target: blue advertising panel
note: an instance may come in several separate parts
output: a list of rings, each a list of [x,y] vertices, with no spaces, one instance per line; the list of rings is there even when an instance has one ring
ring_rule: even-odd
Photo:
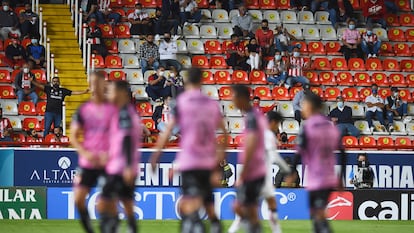
[[[59,187],[68,187],[72,186],[74,175],[76,174],[77,158],[77,154],[72,150],[68,151],[62,150],[15,150],[14,159],[14,186],[36,186]]]
[[[13,186],[13,172],[14,168],[13,163],[14,165],[13,156],[13,150],[11,149],[0,149],[0,186]]]
[[[171,188],[139,188],[135,190],[135,205],[134,210],[135,214],[138,219],[155,219],[159,220],[176,219],[180,219],[177,205],[180,198],[180,192],[179,188],[169,187]],[[302,189],[278,189],[275,193],[278,203],[279,218],[284,219],[309,219],[309,213],[307,203],[307,192]],[[72,188],[48,188],[47,197],[47,207],[48,219],[78,219],[79,217],[74,204],[74,194]],[[218,189],[214,191],[215,205],[216,212],[221,219],[226,220],[234,219],[234,215],[232,207],[236,194],[235,190],[230,187],[225,189]],[[88,210],[92,219],[98,218],[98,214],[96,208],[96,202],[99,195],[99,190],[93,189],[88,197],[86,201]],[[268,208],[266,202],[261,202],[260,207],[260,216],[264,219],[268,219]],[[200,211],[200,215],[204,218],[206,217],[205,211]],[[122,205],[119,210],[122,212]],[[122,214],[120,217],[125,218]]]

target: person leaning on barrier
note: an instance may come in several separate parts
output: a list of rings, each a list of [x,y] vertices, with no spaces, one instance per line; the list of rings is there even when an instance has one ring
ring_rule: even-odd
[[[358,166],[358,167],[356,171],[352,170],[349,176],[350,182],[351,185],[352,183],[355,187],[355,189],[371,189],[373,186],[373,181],[375,177],[374,173],[371,167],[370,166],[367,155],[364,153],[360,154],[358,154],[358,160],[357,158]]]

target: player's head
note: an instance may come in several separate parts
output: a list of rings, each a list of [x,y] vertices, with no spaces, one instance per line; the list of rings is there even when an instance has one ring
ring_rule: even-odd
[[[314,93],[310,91],[305,91],[304,97],[302,103],[302,111],[301,113],[303,118],[306,119],[312,116],[313,115],[320,114],[321,111],[323,107],[323,103],[321,98],[317,95]]]
[[[251,106],[250,103],[250,91],[248,87],[244,85],[234,85],[232,88],[234,93],[232,98],[233,102],[237,108],[243,111],[249,110]]]
[[[188,70],[188,74],[185,80],[185,89],[197,89],[201,88],[202,82],[202,70],[198,68],[192,68]]]
[[[277,132],[279,131],[279,128],[281,121],[282,123],[283,117],[280,113],[273,111],[271,111],[267,113],[267,117],[269,124],[269,129],[276,133]]]
[[[111,82],[108,86],[108,100],[112,103],[118,106],[122,107],[131,102],[131,95],[129,83],[125,81],[113,81],[115,82]]]
[[[105,99],[105,88],[106,84],[105,77],[105,73],[101,71],[95,71],[90,74],[90,88],[92,95],[93,99],[95,99],[95,101],[104,101]]]

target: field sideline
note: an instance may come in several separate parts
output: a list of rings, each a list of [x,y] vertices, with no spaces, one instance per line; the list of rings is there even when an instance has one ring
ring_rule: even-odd
[[[9,233],[83,233],[78,221],[74,220],[0,220],[0,232]],[[333,221],[334,233],[366,233],[370,232],[381,233],[410,233],[414,232],[414,223],[411,221]],[[145,220],[139,222],[139,233],[178,233],[179,222],[174,220],[156,221]],[[296,221],[290,220],[288,221],[282,221],[282,230],[286,233],[307,233],[311,232],[311,228],[310,221]],[[267,222],[263,222],[265,229],[264,233],[270,233]],[[224,221],[225,229],[229,227],[231,221]],[[119,233],[123,233],[126,232],[125,225],[124,223]],[[97,221],[94,221],[95,228],[97,231]]]

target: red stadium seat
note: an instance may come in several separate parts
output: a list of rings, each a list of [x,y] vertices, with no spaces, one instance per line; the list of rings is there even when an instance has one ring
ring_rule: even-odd
[[[39,115],[43,116],[45,114],[46,110],[46,104],[48,103],[44,102],[38,102],[36,106],[36,111],[37,115]]]
[[[402,60],[401,63],[401,67],[403,72],[414,72],[414,61],[410,59],[411,60]]]
[[[231,87],[229,86],[223,86],[219,88],[219,98],[222,100],[231,100],[233,95],[233,92]]]
[[[32,116],[37,115],[36,108],[34,103],[29,101],[24,101],[20,103],[18,107],[18,113],[21,115],[30,115]]]
[[[222,42],[222,51],[225,52],[227,51],[227,46],[232,43],[230,40],[226,40]]]
[[[400,147],[408,147],[412,146],[412,143],[410,138],[408,137],[397,137],[395,140],[395,145],[397,148]]]
[[[261,100],[273,100],[272,94],[271,93],[268,87],[260,86],[261,87],[256,87],[254,90],[254,96],[258,96]]]
[[[123,0],[123,7],[130,8],[135,7],[136,4],[140,2],[139,0]]]
[[[389,86],[388,78],[386,74],[384,73],[374,73],[373,72],[372,77],[373,82],[377,84],[377,85],[382,87]]]
[[[217,40],[207,40],[204,45],[205,49],[205,52],[208,54],[223,54],[224,50],[223,52],[220,42]]]
[[[122,61],[120,57],[114,55],[110,55],[105,58],[105,66],[108,68],[123,68],[122,63]]]
[[[315,94],[321,97],[322,98],[324,98],[324,92],[322,88],[320,87],[311,87],[311,91]]]
[[[96,69],[100,69],[105,68],[105,62],[102,56],[98,55],[94,55],[96,56],[92,59],[91,58],[91,62],[93,59],[94,64],[94,68]]]
[[[333,86],[337,85],[334,73],[332,72],[321,72],[319,76],[321,81],[321,84],[324,85],[333,85]]]
[[[358,72],[359,73],[355,73],[354,77],[354,81],[355,85],[360,86],[371,86],[372,83],[370,75],[366,73],[362,73]]]
[[[157,0],[141,0],[143,1],[139,1],[142,5],[143,8],[155,8],[159,5],[158,4]]]
[[[344,136],[342,139],[342,145],[346,148],[351,148],[358,147],[359,143],[358,144],[358,139],[356,137],[352,136]]]
[[[313,69],[318,70],[328,70],[326,71],[332,70],[332,68],[328,58],[316,58],[312,63]]]
[[[389,30],[388,31],[388,37],[390,41],[398,41],[402,42],[406,41],[405,34],[403,30],[402,29],[394,28]]]
[[[399,91],[399,95],[401,99],[407,102],[411,102],[412,101],[412,97],[410,91],[406,89],[400,89]]]
[[[395,51],[397,56],[410,56],[412,55],[412,51],[411,53],[410,48],[408,44],[403,43],[399,43],[394,45],[394,51]]]
[[[0,51],[3,52],[5,47],[4,44],[4,43],[1,39],[0,42]]]
[[[370,87],[368,88],[362,88],[359,93],[360,100],[363,101],[367,98],[366,97],[370,96],[372,92]]]
[[[325,99],[328,101],[335,101],[337,97],[341,95],[341,92],[339,88],[333,87],[329,87],[325,89]]]
[[[288,0],[275,0],[276,2],[277,9],[276,7],[276,9],[282,10],[286,10],[290,9],[290,1]]]
[[[155,122],[151,119],[145,118],[141,120],[141,121],[146,128],[151,131],[157,131],[156,128]]]
[[[404,0],[397,0],[396,2],[399,7],[401,11],[408,11],[408,12],[412,11],[411,8],[410,3],[411,5],[410,1]]]
[[[342,96],[343,96],[345,101],[360,101],[360,96],[359,98],[358,90],[355,88],[344,88],[342,91]]]
[[[145,117],[151,117],[153,114],[153,110],[152,105],[148,102],[137,103],[136,108],[137,110],[140,115],[140,116]]]
[[[414,74],[407,74],[406,79],[406,81],[409,87],[414,87]]]
[[[111,0],[110,3],[109,7],[112,8],[118,8],[123,7],[123,1],[121,0]]]
[[[14,90],[15,89],[11,86],[7,85],[8,86],[0,86],[0,95],[1,99],[15,99],[16,97]]]
[[[277,0],[259,0],[259,3],[260,9],[277,9],[276,7],[276,3],[275,1]]]
[[[399,66],[398,60],[392,59],[384,59],[383,62],[383,67],[385,71],[401,71],[400,64]]]
[[[360,58],[351,58],[348,63],[348,68],[349,66],[350,70],[355,71],[362,71],[366,70],[364,62],[364,60]]]
[[[26,138],[24,134],[20,133],[13,133],[12,136],[13,141],[16,142],[26,142]]]
[[[308,47],[306,43],[307,42],[301,41],[296,41],[292,42],[292,44],[293,46],[299,44],[301,45],[300,52],[303,54],[308,54],[309,52]]]
[[[37,89],[35,90],[40,100],[47,100],[47,96],[45,92],[43,92],[45,91],[39,88],[35,88]]]
[[[45,70],[38,69],[35,69],[31,70],[31,73],[33,73],[37,82],[42,83],[47,83],[47,79]]]
[[[242,135],[238,135],[236,136],[235,136],[234,140],[234,144],[236,147],[240,147],[243,146],[244,142],[244,138],[246,138]]]
[[[211,67],[209,67],[209,62],[207,57],[203,55],[197,55],[192,57],[192,66],[196,67],[201,68],[207,69]]]
[[[334,42],[332,41],[327,43],[326,42],[325,49],[327,53],[327,55],[342,55],[341,51],[340,53],[341,45],[339,42]]]
[[[315,55],[324,55],[326,54],[325,47],[322,42],[309,42],[308,45],[308,49],[310,54]]]
[[[109,74],[108,80],[111,81],[122,81],[120,80],[124,81],[126,80],[126,76],[125,72],[118,70],[113,70],[115,71],[111,71]]]
[[[381,62],[378,58],[369,58],[368,60],[367,58],[366,65],[366,69],[369,71],[382,71],[383,69]]]
[[[362,136],[359,140],[360,147],[361,146],[367,148],[375,148],[377,144],[376,145],[376,141],[374,137],[368,136]]]
[[[220,134],[221,135],[218,135],[216,139],[217,139],[217,143],[220,145],[224,144],[226,137],[225,139],[224,135]],[[233,144],[233,139],[229,134],[227,138],[227,144],[229,145],[233,145],[234,143]]]
[[[213,69],[226,69],[228,67],[224,57],[220,56],[214,56],[210,57],[210,67]]]
[[[309,71],[304,71],[304,75],[308,78],[311,84],[317,84],[319,85],[320,83],[319,76],[317,72]]]
[[[400,26],[399,18],[398,15],[390,14],[389,14],[386,16],[387,26],[391,26],[396,27]]]
[[[12,81],[11,76],[9,71],[5,69],[0,69],[0,83],[12,83]]]
[[[196,0],[197,6],[199,8],[209,8],[209,1],[207,0]]]
[[[359,10],[363,9],[361,7],[362,4],[360,4],[360,0],[350,0],[350,2],[354,10]],[[363,1],[365,0],[361,0]]]
[[[342,57],[340,58],[333,58],[331,62],[332,69],[335,70],[348,70],[348,66],[346,60]]]
[[[108,24],[102,24],[97,26],[101,29],[102,34],[102,38],[114,38],[114,33],[112,29],[112,26]]]
[[[113,40],[105,40],[105,45],[109,53],[113,54],[114,53],[119,53],[118,46],[118,45],[117,41]]]
[[[274,87],[272,91],[273,99],[278,100],[290,100],[292,99],[290,95],[288,90],[284,87]]]
[[[391,137],[386,136],[382,136],[377,139],[377,146],[380,148],[388,148],[393,147],[395,146],[394,141]]]
[[[19,6],[21,7],[15,7],[14,12],[18,15],[16,16],[20,16],[20,14],[25,12],[25,7],[23,6]]]
[[[379,96],[380,96],[384,99],[392,94],[391,93],[391,92],[389,88],[381,88],[381,90],[380,88],[378,92]]]
[[[251,84],[256,85],[265,85],[267,84],[266,75],[263,71],[256,70],[251,72],[250,71],[249,77]]]
[[[28,118],[24,118],[22,124],[22,129],[26,131],[31,129],[35,129],[39,132],[42,127],[40,124],[38,119],[37,118],[29,117]]]
[[[214,79],[217,84],[231,84],[233,83],[229,71],[225,70],[219,70],[221,71],[216,71],[214,75]]]
[[[292,87],[291,89],[290,87],[289,94],[291,98],[292,100],[296,94],[300,91],[304,89],[301,87]]]
[[[5,58],[6,58],[4,54],[0,54],[0,67],[8,67],[8,65],[5,60]]]
[[[392,73],[389,77],[390,84],[391,86],[400,87],[404,87],[408,86],[408,84],[405,79],[405,77],[401,74]]]
[[[259,3],[259,1],[257,0],[246,0],[245,2],[245,6],[249,9],[258,9],[260,8]]]
[[[32,44],[31,43],[31,39],[29,38],[25,38],[27,39],[24,39],[21,43],[22,46],[26,49],[28,45]]]
[[[235,70],[232,75],[232,79],[235,84],[250,84],[250,81],[248,75],[246,71],[239,70]]]
[[[388,42],[382,42],[380,50],[380,55],[385,56],[394,56],[395,54],[394,49],[393,51],[393,46]]]
[[[203,70],[202,73],[203,80],[202,83],[205,84],[214,84],[216,83],[214,78],[212,72],[208,70]]]
[[[340,72],[336,74],[337,79],[337,83],[342,86],[353,86],[354,84],[354,80],[352,74],[348,72]]]
[[[412,29],[407,29],[405,33],[406,38],[408,42],[414,42],[414,29],[410,28]]]
[[[116,25],[114,28],[114,33],[117,38],[131,38],[130,29],[130,27],[128,25],[124,24],[119,24],[121,25]]]

